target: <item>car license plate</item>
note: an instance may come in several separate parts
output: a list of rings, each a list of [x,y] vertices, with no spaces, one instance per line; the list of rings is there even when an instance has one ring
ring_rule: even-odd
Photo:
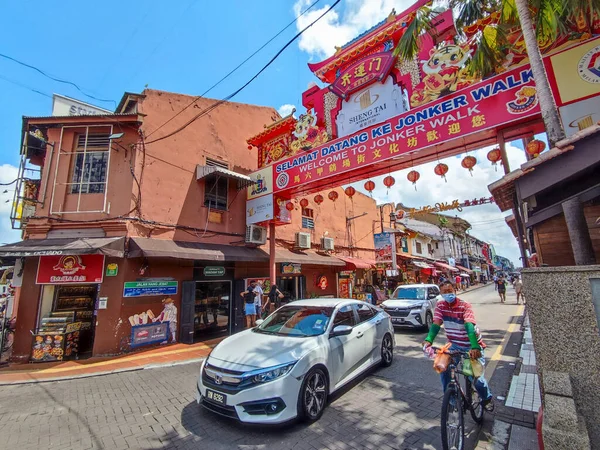
[[[226,403],[226,395],[207,389],[206,392],[206,397],[207,399],[219,404],[225,405]]]
[[[392,323],[404,323],[405,319],[403,318],[392,318]]]

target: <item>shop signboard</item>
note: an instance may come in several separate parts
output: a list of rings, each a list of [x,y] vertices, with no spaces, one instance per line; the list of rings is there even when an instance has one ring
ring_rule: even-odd
[[[272,172],[270,168],[271,167],[260,170],[249,175],[251,179],[256,183],[247,189],[247,199],[250,200],[269,194],[273,194],[273,185]]]
[[[106,271],[105,275],[108,277],[117,276],[118,272],[118,264],[116,263],[111,263],[106,266]]]
[[[177,294],[178,288],[178,281],[137,281],[135,282],[125,282],[124,285],[123,297],[157,296],[166,295],[173,295]]]
[[[301,264],[299,263],[281,263],[281,273],[284,274],[301,274]]]
[[[163,342],[167,341],[169,334],[169,321],[160,322],[131,326],[131,348]]]
[[[104,272],[104,255],[92,254],[87,255],[40,256],[36,280],[36,284],[93,284],[102,283]]]
[[[272,165],[275,192],[287,191],[335,177],[366,169],[372,165],[396,158],[409,151],[412,155],[420,150],[511,123],[538,116],[540,112],[535,84],[531,70],[528,66],[521,66],[482,81],[439,99],[390,118],[379,124],[332,141],[303,153],[278,161]]]
[[[559,108],[560,115],[567,138],[570,137],[575,133],[595,124],[600,121],[600,100],[596,97],[576,102]]]
[[[544,61],[549,70],[551,84],[559,107],[576,101],[600,95],[600,38],[597,38],[551,56]]]
[[[217,277],[224,276],[226,272],[225,268],[222,266],[208,266],[204,267],[203,272],[204,276],[211,277]]]
[[[374,235],[374,246],[376,257],[376,263],[391,263],[393,269],[396,269],[396,252],[395,233],[379,233]]]
[[[246,202],[246,223],[247,225],[260,223],[274,219],[274,199],[272,194],[270,194],[251,199]]]

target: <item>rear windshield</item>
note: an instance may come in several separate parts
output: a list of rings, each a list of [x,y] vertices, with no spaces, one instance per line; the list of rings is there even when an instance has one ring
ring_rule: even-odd
[[[422,300],[426,299],[426,288],[420,287],[416,288],[412,288],[406,287],[408,288],[398,288],[394,294],[393,298],[398,299],[418,300]]]

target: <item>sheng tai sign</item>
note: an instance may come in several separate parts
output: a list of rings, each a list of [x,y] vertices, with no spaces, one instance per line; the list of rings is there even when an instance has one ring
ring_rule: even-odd
[[[483,81],[433,102],[393,117],[375,126],[333,141],[309,151],[277,162],[272,166],[275,192],[290,190],[325,178],[336,177],[348,172],[402,155],[485,130],[539,115],[538,98],[530,66],[522,66]]]

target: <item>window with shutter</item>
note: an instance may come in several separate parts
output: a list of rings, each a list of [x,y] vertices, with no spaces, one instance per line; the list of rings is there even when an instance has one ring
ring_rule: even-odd
[[[226,177],[215,174],[205,177],[205,183],[204,206],[211,208],[209,209],[227,211],[228,207],[228,191],[229,181]],[[206,166],[214,166],[226,169],[230,169],[227,163],[222,161],[206,158]]]

